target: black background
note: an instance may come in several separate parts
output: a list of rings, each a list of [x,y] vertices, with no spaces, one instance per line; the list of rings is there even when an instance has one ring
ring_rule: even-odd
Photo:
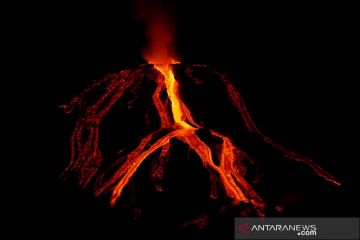
[[[255,4],[251,6],[239,5],[230,1],[188,3],[183,1],[174,1],[175,10],[177,51],[183,63],[203,63],[214,66],[228,73],[240,90],[257,125],[272,138],[292,149],[309,156],[339,179],[343,184],[342,189],[335,189],[322,182],[318,185],[325,190],[313,190],[318,194],[308,198],[284,215],[294,216],[358,216],[358,211],[355,182],[358,178],[355,162],[358,156],[352,153],[357,147],[351,137],[356,135],[354,113],[355,94],[352,82],[356,80],[351,70],[354,66],[354,16],[351,12],[351,7],[326,4]],[[65,232],[70,229],[82,234],[96,232],[104,232],[117,238],[132,239],[121,235],[130,229],[148,236],[159,236],[159,228],[148,232],[128,223],[126,219],[117,216],[118,212],[102,207],[88,192],[84,193],[74,185],[60,182],[58,177],[67,162],[69,138],[75,120],[63,115],[58,106],[67,102],[90,82],[109,72],[128,68],[145,62],[141,57],[141,49],[146,43],[142,24],[134,19],[133,3],[124,1],[116,6],[101,6],[97,4],[32,6],[25,16],[16,30],[19,42],[18,47],[24,55],[21,60],[29,69],[27,73],[32,82],[25,81],[25,87],[29,86],[35,107],[34,116],[28,116],[28,128],[34,132],[29,138],[30,143],[35,143],[30,152],[37,173],[32,176],[36,179],[24,207],[32,212],[18,218],[31,226],[33,216],[40,215],[42,219],[40,227],[31,229],[41,233],[47,227],[55,234]],[[220,226],[218,230],[213,230],[219,237],[232,236],[232,226]],[[199,236],[191,232],[181,237],[189,240],[192,233],[198,239],[210,236],[211,231]]]

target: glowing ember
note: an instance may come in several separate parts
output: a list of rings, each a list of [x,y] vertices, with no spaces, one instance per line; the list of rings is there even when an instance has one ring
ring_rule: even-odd
[[[84,187],[98,176],[96,195],[109,191],[111,192],[111,206],[115,205],[117,200],[141,164],[153,154],[159,154],[151,171],[155,180],[163,177],[164,167],[169,157],[169,152],[171,148],[171,139],[176,139],[182,141],[200,157],[203,166],[209,171],[211,187],[210,198],[218,198],[217,183],[223,186],[225,195],[232,200],[233,204],[248,203],[256,210],[259,215],[263,215],[265,203],[245,178],[245,161],[252,161],[247,153],[235,146],[230,138],[214,130],[209,130],[213,137],[221,140],[220,148],[214,148],[205,143],[196,132],[206,127],[194,121],[189,109],[181,99],[179,92],[179,84],[175,77],[172,65],[177,61],[173,61],[172,40],[168,27],[161,18],[161,14],[151,21],[151,28],[147,31],[150,38],[150,44],[144,55],[153,68],[144,65],[132,70],[125,70],[115,74],[111,74],[89,86],[67,106],[62,106],[67,113],[71,113],[76,105],[81,108],[81,115],[77,123],[71,138],[71,161],[65,172],[74,171],[78,172],[80,185]],[[127,92],[136,92],[142,82],[150,78],[155,81],[157,86],[152,96],[152,100],[160,118],[160,129],[142,137],[137,147],[125,155],[120,157],[117,163],[118,168],[112,172],[110,178],[103,180],[104,173],[99,170],[102,163],[102,155],[99,146],[99,127],[105,116],[114,105]],[[335,184],[340,184],[333,177],[309,159],[288,150],[273,141],[259,130],[252,120],[239,93],[228,79],[222,74],[212,71],[225,84],[230,101],[241,115],[249,131],[262,137],[264,141],[276,148],[286,157],[306,164],[313,169],[316,174]],[[105,90],[96,102],[89,104],[86,99],[91,92],[98,87],[105,87]],[[193,78],[191,71],[196,68],[206,68],[206,66],[188,66],[188,77]],[[162,190],[160,185],[157,190]],[[215,157],[219,161],[214,161]]]

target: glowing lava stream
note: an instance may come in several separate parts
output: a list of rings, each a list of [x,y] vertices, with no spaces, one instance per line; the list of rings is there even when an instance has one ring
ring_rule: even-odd
[[[154,67],[163,75],[168,96],[171,102],[171,106],[174,122],[184,128],[192,128],[189,124],[184,121],[187,118],[191,121],[192,124],[196,125],[192,119],[189,111],[185,105],[186,104],[182,103],[179,97],[178,84],[176,80],[175,79],[174,74],[170,66],[168,65],[155,65]],[[185,113],[185,119],[184,118],[183,113],[183,109]]]
[[[226,195],[231,199],[233,204],[238,204],[242,202],[249,203],[258,215],[264,215],[265,204],[261,197],[256,193],[245,178],[246,171],[245,160],[253,165],[254,161],[245,151],[233,145],[231,139],[211,129],[208,130],[212,136],[221,140],[221,144],[217,144],[212,149],[196,135],[198,130],[203,127],[196,123],[192,117],[189,110],[180,97],[179,87],[170,64],[155,64],[153,69],[149,72],[144,65],[132,70],[124,70],[116,74],[109,74],[102,79],[93,83],[72,100],[70,104],[62,106],[66,113],[71,113],[76,105],[80,106],[81,111],[71,138],[71,161],[63,174],[70,172],[78,172],[80,186],[85,187],[93,180],[96,188],[94,192],[97,196],[104,192],[111,192],[110,204],[114,207],[124,188],[129,182],[143,161],[159,150],[158,156],[152,159],[151,176],[155,182],[155,187],[159,191],[164,190],[156,182],[163,179],[165,165],[170,156],[170,140],[175,138],[185,143],[198,155],[209,174],[210,182],[210,197],[215,199],[218,195],[217,191],[218,183],[222,186]],[[140,144],[126,155],[122,154],[111,166],[111,171],[99,171],[103,159],[99,144],[99,126],[103,119],[116,102],[120,100],[126,90],[136,92],[145,76],[156,81],[157,86],[152,96],[152,100],[160,118],[160,129],[140,138]],[[288,158],[306,164],[318,175],[324,179],[336,185],[341,185],[336,179],[310,159],[288,150],[268,137],[259,130],[253,121],[240,94],[228,79],[216,71],[212,71],[225,84],[230,102],[240,114],[249,132],[260,136],[263,140]],[[87,105],[86,96],[100,85],[105,85],[106,89],[97,101]],[[199,66],[194,65],[186,70],[186,74],[191,79],[195,79],[191,72],[193,67],[198,68]],[[167,93],[167,98],[161,100],[160,95]],[[168,110],[171,105],[171,114]],[[214,159],[219,160],[215,164]]]
[[[181,100],[179,96],[178,84],[170,65],[156,65],[154,66],[161,74],[161,78],[158,79],[158,86],[153,96],[154,103],[159,113],[161,120],[161,128],[169,127],[169,117],[165,111],[165,107],[161,102],[159,96],[164,84],[169,98],[171,102],[171,107],[174,123],[172,127],[172,131],[152,144],[149,148],[145,150],[146,146],[152,138],[153,133],[144,138],[136,149],[128,155],[126,163],[121,167],[117,171],[110,180],[97,191],[98,194],[114,185],[111,198],[111,205],[114,206],[122,191],[143,161],[150,155],[163,146],[160,158],[165,155],[169,149],[170,139],[176,138],[189,145],[190,148],[196,152],[201,159],[204,166],[209,170],[212,189],[211,190],[211,196],[215,199],[217,195],[216,186],[216,178],[220,178],[226,193],[233,201],[234,204],[241,202],[250,202],[256,207],[261,207],[265,204],[241,175],[239,169],[234,166],[235,158],[234,147],[230,139],[214,131],[210,132],[215,136],[222,139],[223,142],[220,155],[220,162],[219,167],[214,163],[211,150],[194,132],[201,127],[192,119],[189,109]]]

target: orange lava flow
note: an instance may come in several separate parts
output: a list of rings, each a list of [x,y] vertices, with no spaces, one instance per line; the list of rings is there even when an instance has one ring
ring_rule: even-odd
[[[221,182],[228,197],[232,199],[233,203],[247,202],[252,204],[259,209],[264,205],[263,201],[241,175],[241,172],[235,164],[237,155],[234,152],[235,148],[230,139],[212,130],[210,134],[222,140],[221,149],[219,153],[220,165],[215,164],[213,158],[213,153],[210,147],[198,137],[195,132],[202,127],[194,121],[188,108],[181,99],[179,94],[178,83],[175,78],[171,65],[158,64],[154,66],[161,74],[157,80],[157,87],[152,98],[160,117],[162,130],[170,127],[171,131],[147,147],[154,136],[155,132],[143,138],[137,148],[128,154],[126,162],[117,170],[110,180],[98,189],[97,195],[109,188],[112,188],[111,205],[114,206],[117,200],[121,195],[124,188],[128,183],[143,161],[160,148],[162,149],[160,158],[166,155],[169,149],[171,139],[175,138],[187,144],[200,158],[204,167],[209,171],[210,181],[212,182],[211,197],[217,198],[216,179]],[[166,110],[166,104],[161,100],[159,95],[162,91],[166,91],[169,100],[171,104],[171,117]],[[171,118],[173,123],[170,124]]]
[[[76,106],[80,106],[80,115],[70,140],[71,148],[71,155],[70,164],[63,173],[77,172],[80,186],[85,187],[92,182],[96,187],[95,192],[96,196],[106,192],[111,192],[110,205],[114,206],[127,185],[144,161],[151,158],[151,177],[155,184],[156,190],[163,191],[161,184],[156,183],[163,179],[165,165],[170,158],[171,140],[176,139],[186,144],[200,158],[203,167],[208,171],[210,186],[210,197],[214,199],[219,197],[218,186],[222,187],[224,194],[235,204],[246,203],[254,209],[258,215],[263,215],[265,207],[263,199],[258,195],[245,177],[246,172],[245,161],[254,165],[254,160],[243,150],[234,145],[230,138],[212,129],[207,129],[212,137],[218,139],[217,143],[210,145],[200,138],[198,130],[207,128],[194,120],[189,109],[181,98],[178,81],[176,80],[171,61],[167,64],[163,62],[152,65],[144,65],[134,69],[121,71],[115,74],[110,74],[92,84],[72,100],[70,104],[62,106],[66,113],[71,113]],[[129,149],[111,164],[110,168],[103,171],[103,161],[102,154],[99,144],[99,126],[112,107],[127,93],[132,93],[137,100],[137,93],[147,78],[156,82],[156,87],[152,95],[152,102],[159,116],[160,123],[157,129],[149,133],[144,133],[139,139],[138,145],[133,149]],[[236,110],[240,113],[247,130],[251,133],[260,136],[262,140],[280,152],[285,157],[306,164],[318,175],[324,179],[336,185],[341,185],[335,178],[310,159],[289,150],[275,142],[257,128],[246,108],[244,101],[239,93],[225,76],[204,66],[192,65],[187,68],[186,73],[188,78],[197,81],[192,71],[196,69],[204,69],[214,75],[224,83],[230,101]],[[90,101],[89,95],[100,86],[105,87],[99,99]]]

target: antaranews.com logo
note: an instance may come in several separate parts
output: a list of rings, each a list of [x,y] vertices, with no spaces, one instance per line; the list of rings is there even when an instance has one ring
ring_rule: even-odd
[[[285,232],[283,231],[292,232],[290,231],[297,233],[297,235],[310,236],[316,236],[317,232],[316,231],[316,224],[308,225],[297,224],[293,225],[285,224],[286,225],[260,224],[253,224],[250,230],[252,233],[261,232]],[[249,235],[250,234],[249,229],[250,223],[248,222],[238,226],[237,230]]]
[[[235,218],[235,239],[345,239],[359,239],[359,218]]]

